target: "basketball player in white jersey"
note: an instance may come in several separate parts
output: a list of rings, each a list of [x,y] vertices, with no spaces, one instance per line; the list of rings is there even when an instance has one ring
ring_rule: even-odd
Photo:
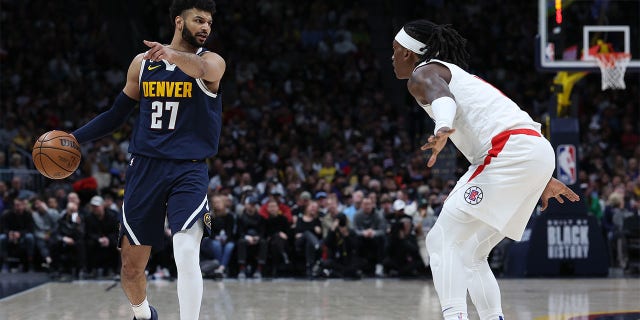
[[[504,319],[499,288],[487,260],[490,250],[505,237],[520,240],[530,216],[540,198],[544,210],[550,198],[554,197],[562,204],[564,195],[569,201],[576,201],[580,198],[562,183],[551,177],[555,167],[555,157],[553,148],[540,132],[541,125],[534,121],[511,100],[490,84],[464,70],[469,55],[465,48],[466,40],[449,26],[435,24],[426,20],[408,22],[397,34],[393,42],[393,67],[398,79],[408,79],[408,90],[431,118],[435,121],[434,135],[420,149],[433,151],[426,165],[432,166],[449,138],[470,162],[470,168],[459,180],[447,199],[435,225],[425,240],[430,257],[434,284],[439,297],[444,319],[468,319],[466,297],[468,291],[481,319]]]

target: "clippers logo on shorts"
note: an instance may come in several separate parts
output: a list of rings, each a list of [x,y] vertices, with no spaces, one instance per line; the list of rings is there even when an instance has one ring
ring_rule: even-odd
[[[478,187],[477,186],[473,186],[468,188],[465,192],[464,197],[466,202],[472,205],[475,205],[481,202],[483,198],[483,194],[482,190]]]
[[[574,145],[564,144],[566,145],[559,145],[557,148],[557,178],[562,182],[567,185],[571,185],[576,183],[577,179],[576,160],[576,149]]]

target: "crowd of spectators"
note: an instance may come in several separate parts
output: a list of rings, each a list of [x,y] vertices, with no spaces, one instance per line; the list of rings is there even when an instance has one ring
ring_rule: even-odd
[[[428,258],[424,249],[424,239],[456,177],[441,177],[425,166],[426,158],[419,148],[431,130],[427,116],[407,96],[406,89],[394,90],[390,73],[391,38],[376,42],[373,30],[387,30],[390,38],[405,20],[423,18],[454,25],[469,40],[470,70],[496,86],[542,124],[555,102],[550,89],[553,75],[536,72],[533,61],[534,39],[537,28],[537,5],[488,1],[471,5],[458,1],[425,1],[412,7],[392,1],[313,1],[302,6],[291,0],[239,2],[220,0],[209,47],[224,56],[228,68],[222,83],[224,118],[219,154],[209,160],[211,208],[216,208],[215,237],[203,239],[202,261],[215,261],[208,269],[213,276],[261,276],[264,272],[310,276],[413,275],[427,274]],[[146,1],[140,20],[126,22],[142,33],[114,34],[113,17],[107,19],[99,1],[2,1],[1,24],[13,31],[0,34],[0,178],[0,253],[6,268],[15,243],[24,245],[24,269],[46,267],[57,271],[98,276],[117,272],[117,220],[128,161],[128,140],[134,118],[111,135],[83,146],[83,160],[78,172],[66,180],[35,183],[40,177],[31,173],[30,147],[37,136],[51,129],[72,131],[108,107],[122,86],[127,65],[133,55],[125,57],[111,38],[143,36],[148,40],[170,41],[168,13],[169,0]],[[582,130],[579,163],[580,194],[612,243],[612,264],[626,264],[619,240],[624,217],[638,215],[640,195],[639,81],[637,74],[629,74],[626,91],[600,91],[600,75],[589,75],[574,87],[572,101]],[[172,273],[170,246],[153,254],[149,272],[165,278]],[[458,156],[458,173],[463,172],[467,161]],[[113,6],[127,6],[124,1],[113,1]],[[371,8],[382,8],[383,14]]]

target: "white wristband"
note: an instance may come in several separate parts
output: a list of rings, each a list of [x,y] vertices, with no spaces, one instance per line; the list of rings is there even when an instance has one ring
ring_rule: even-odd
[[[455,116],[457,108],[456,102],[450,97],[446,96],[435,99],[431,104],[432,111],[434,115],[435,125],[434,134],[438,133],[438,130],[444,127],[453,128],[453,123]]]

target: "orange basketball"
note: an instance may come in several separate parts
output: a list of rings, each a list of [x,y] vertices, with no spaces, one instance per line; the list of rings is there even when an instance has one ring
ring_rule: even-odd
[[[63,131],[53,130],[42,134],[37,140],[34,145],[32,153],[33,161],[36,168],[40,173],[49,178],[54,179],[63,179],[74,173],[80,164],[81,156],[81,152],[79,144],[73,136]]]

